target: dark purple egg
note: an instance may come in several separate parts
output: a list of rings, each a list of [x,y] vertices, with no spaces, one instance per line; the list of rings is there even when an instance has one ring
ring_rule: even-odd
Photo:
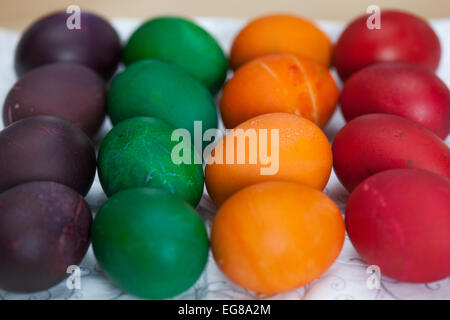
[[[81,194],[86,195],[92,185],[96,169],[96,159],[94,147],[86,134],[74,124],[59,118],[41,115],[20,120],[8,126],[0,132],[0,193],[14,186],[33,181],[52,181],[61,183],[72,188]]]
[[[11,89],[6,98],[3,109],[3,119],[5,126],[24,118],[37,115],[50,115],[65,119],[75,124],[91,137],[98,131],[105,117],[106,89],[105,81],[96,73],[90,69],[81,65],[72,63],[52,63],[34,69],[24,75]]]
[[[0,194],[0,288],[10,291],[19,292],[33,292],[47,289],[60,282],[68,276],[67,268],[72,265],[78,265],[84,257],[89,246],[92,217],[90,209],[82,196],[70,188],[59,183],[44,181],[37,181],[16,186]]]
[[[29,70],[41,65],[56,62],[73,62],[85,65],[100,73],[105,79],[109,79],[114,73],[117,68],[121,55],[121,46],[119,36],[113,27],[104,19],[94,14],[85,12],[81,12],[80,17],[80,29],[69,29],[67,25],[67,21],[72,22],[71,15],[65,12],[59,12],[44,17],[34,23],[25,31],[20,40],[15,55],[15,66],[16,72],[20,77]]]

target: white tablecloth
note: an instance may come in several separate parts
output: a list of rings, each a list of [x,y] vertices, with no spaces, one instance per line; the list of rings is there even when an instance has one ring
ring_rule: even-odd
[[[438,282],[426,284],[412,284],[399,282],[382,276],[380,289],[369,289],[367,281],[371,274],[367,273],[367,266],[359,257],[347,237],[343,249],[337,260],[323,276],[308,285],[299,289],[269,297],[257,297],[252,293],[236,286],[226,279],[217,267],[211,255],[204,273],[193,287],[175,299],[253,299],[257,298],[274,299],[450,299],[450,277]],[[0,290],[0,299],[136,299],[118,288],[106,278],[96,263],[91,247],[81,265],[81,290],[71,290],[66,287],[65,281],[48,290],[31,294],[16,294]],[[0,103],[2,104],[7,93],[17,79],[13,69],[13,56],[15,47],[19,37],[19,33],[0,28]],[[245,20],[214,18],[199,18],[195,20],[217,38],[225,52],[229,53],[232,41],[240,28],[245,24]],[[432,25],[440,38],[443,52],[439,69],[437,74],[450,86],[450,19],[432,20]],[[344,213],[348,193],[338,181],[333,171],[325,191],[339,206]],[[96,175],[93,187],[87,196],[87,200],[94,214],[106,199]],[[113,23],[119,32],[122,39],[126,40],[141,21],[134,19],[114,19]],[[206,194],[197,209],[204,219],[209,229],[216,209]],[[334,42],[344,27],[343,22],[317,21],[322,28]],[[338,109],[324,131],[331,141],[336,133],[345,123],[339,110]],[[112,125],[106,121],[96,142],[97,144]]]

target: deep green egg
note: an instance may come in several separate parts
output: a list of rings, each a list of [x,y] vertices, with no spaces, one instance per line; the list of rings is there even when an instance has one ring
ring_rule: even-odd
[[[126,68],[122,73],[115,77],[110,87],[107,99],[107,111],[114,125],[126,119],[138,116],[149,116],[161,119],[178,128],[184,128],[190,131],[191,137],[194,137],[194,121],[201,121],[203,131],[212,128],[217,128],[218,124],[217,110],[212,97],[208,90],[193,77],[181,68],[175,65],[156,60],[145,60],[135,63]]]
[[[205,267],[208,256],[209,244],[206,229],[202,220],[194,209],[188,204],[177,197],[162,190],[146,188],[135,188],[119,192],[110,198],[100,209],[95,218],[92,229],[92,239],[94,252],[100,266],[109,278],[125,291],[136,296],[149,299],[161,299],[173,297],[187,290],[197,281]]]
[[[223,51],[216,40],[206,31],[195,23],[183,18],[177,17],[159,17],[150,20],[141,25],[132,35],[124,49],[123,55],[125,64],[129,64],[142,59],[154,58],[176,64],[183,68],[193,75],[214,94],[219,91],[225,80],[228,67],[228,63]]]
[[[107,134],[100,147],[98,158],[98,172],[101,184],[108,197],[122,190],[137,187],[150,187],[164,189],[178,196],[195,207],[200,200],[203,192],[204,178],[201,164],[196,164],[194,159],[195,153],[193,145],[189,143],[190,160],[179,163],[172,158],[172,153],[178,142],[170,139],[175,128],[160,119],[148,117],[136,117],[122,121]]]

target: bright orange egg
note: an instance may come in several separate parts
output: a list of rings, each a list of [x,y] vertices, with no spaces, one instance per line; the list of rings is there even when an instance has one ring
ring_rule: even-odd
[[[233,43],[230,56],[230,64],[233,69],[237,69],[245,63],[256,58],[275,53],[291,53],[314,60],[326,67],[330,65],[332,49],[332,45],[326,34],[310,21],[297,16],[285,14],[264,16],[253,20],[240,31]]]
[[[272,294],[292,290],[308,283],[322,275],[332,264],[338,256],[343,245],[345,233],[345,225],[339,209],[335,203],[325,195],[315,189],[295,183],[285,182],[266,182],[245,188],[228,199],[219,210],[213,224],[211,232],[211,246],[215,261],[219,267],[229,279],[240,286],[259,293]]]
[[[220,108],[223,121],[227,128],[233,128],[240,123],[260,114],[278,112],[285,112],[300,115],[312,121],[322,128],[331,117],[336,107],[339,93],[338,88],[328,69],[314,61],[301,58],[292,54],[277,54],[256,59],[246,64],[236,71],[234,75],[225,85],[220,102]]]
[[[298,182],[312,187],[319,190],[323,190],[327,183],[331,172],[332,164],[332,154],[329,142],[320,128],[310,121],[294,114],[282,113],[275,113],[257,116],[243,123],[228,133],[222,141],[214,148],[205,170],[206,187],[214,203],[219,206],[231,195],[244,187],[254,184],[267,181],[289,181]]]

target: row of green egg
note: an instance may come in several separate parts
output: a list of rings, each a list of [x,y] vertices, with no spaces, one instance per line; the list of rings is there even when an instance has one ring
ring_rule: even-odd
[[[179,18],[163,17],[147,21],[133,33],[123,51],[123,58],[127,68],[114,78],[110,87],[107,100],[107,111],[114,126],[102,142],[98,157],[98,171],[102,187],[109,198],[96,215],[92,231],[92,237],[94,252],[99,263],[107,275],[126,292],[145,298],[166,298],[174,296],[186,290],[195,283],[205,267],[209,250],[209,242],[207,232],[203,222],[194,209],[202,198],[204,182],[202,164],[193,162],[196,151],[191,143],[191,163],[175,163],[171,157],[172,151],[178,141],[172,140],[172,134],[175,128],[184,128],[194,135],[194,121],[201,121],[203,130],[217,128],[218,122],[213,96],[223,85],[228,67],[227,59],[219,45],[206,31],[192,22]]]

